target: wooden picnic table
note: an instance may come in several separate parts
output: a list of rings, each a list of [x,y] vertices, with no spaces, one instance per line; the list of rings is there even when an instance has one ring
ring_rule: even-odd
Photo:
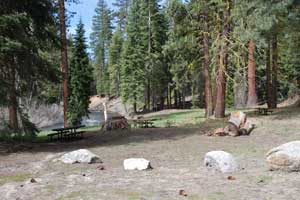
[[[149,119],[138,119],[136,120],[132,120],[133,123],[135,128],[139,127],[140,128],[149,128],[154,127],[154,123],[153,120]]]
[[[82,137],[83,139],[83,131],[78,131],[76,130],[85,127],[85,125],[80,125],[76,126],[72,126],[64,128],[51,129],[56,133],[52,133],[47,135],[50,140],[53,140],[56,136],[58,140],[69,139],[77,138],[79,135],[81,139]]]
[[[273,111],[267,108],[257,108],[258,113],[264,115],[272,114],[273,112]]]

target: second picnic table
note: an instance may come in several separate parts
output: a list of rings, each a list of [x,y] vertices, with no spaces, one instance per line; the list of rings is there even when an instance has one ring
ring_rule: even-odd
[[[58,140],[68,139],[77,138],[79,135],[81,139],[82,137],[83,139],[83,131],[76,131],[79,129],[85,127],[85,125],[80,125],[76,126],[72,126],[64,128],[51,129],[56,133],[52,133],[47,135],[50,140],[56,139],[55,138],[56,136]]]
[[[153,121],[155,120],[151,119],[136,119],[138,120],[133,120],[134,127],[137,128],[135,127],[144,128],[149,128],[154,127],[154,123]]]
[[[273,111],[267,108],[257,108],[257,112],[260,114],[265,115],[272,114],[273,112]]]

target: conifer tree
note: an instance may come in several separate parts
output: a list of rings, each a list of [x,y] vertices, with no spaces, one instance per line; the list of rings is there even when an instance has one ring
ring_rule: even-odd
[[[99,0],[97,6],[95,10],[96,14],[93,18],[93,24],[91,36],[91,47],[93,51],[93,59],[94,63],[93,63],[95,71],[96,86],[98,94],[109,94],[109,88],[110,84],[109,80],[108,63],[108,51],[112,35],[112,11],[108,7],[105,0]]]
[[[110,90],[110,94],[117,96],[120,96],[120,92],[121,74],[120,72],[121,68],[121,56],[123,41],[121,30],[120,31],[119,29],[114,32],[109,50],[109,64],[108,66],[109,70]]]
[[[114,17],[116,18],[116,22],[118,27],[118,29],[122,31],[122,35],[125,29],[129,8],[129,6],[130,0],[115,0],[115,3],[112,4],[116,7],[117,7],[117,11],[114,12]]]
[[[0,12],[0,64],[1,94],[3,94],[1,102],[9,108],[9,129],[15,132],[24,132],[33,135],[37,130],[30,123],[25,113],[22,112],[22,107],[19,103],[20,98],[27,95],[31,89],[30,87],[33,80],[51,80],[50,77],[56,75],[54,70],[46,56],[45,56],[49,49],[57,44],[57,41],[54,15],[55,11],[53,2],[49,0],[33,1],[27,1],[5,0],[0,3],[1,7]]]
[[[76,32],[73,43],[72,56],[70,64],[70,91],[69,104],[68,119],[71,124],[75,125],[80,124],[82,117],[88,115],[88,109],[90,101],[89,100],[91,93],[91,84],[93,80],[92,73],[92,68],[89,63],[89,60],[87,52],[87,47],[85,43],[85,39],[84,35],[85,31],[81,19],[77,27]]]
[[[133,104],[135,113],[137,109],[143,103],[145,86],[145,78],[146,78],[144,57],[145,58],[146,47],[144,44],[144,40],[142,40],[144,32],[143,33],[143,28],[140,23],[144,23],[140,13],[141,11],[141,0],[132,0],[130,3],[130,7],[126,29],[126,39],[124,43],[122,54],[121,84],[121,95],[124,102],[128,102]]]

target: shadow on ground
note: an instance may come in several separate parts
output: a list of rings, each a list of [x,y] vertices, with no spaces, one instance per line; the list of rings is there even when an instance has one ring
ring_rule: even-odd
[[[79,149],[82,148],[91,148],[101,146],[108,146],[127,145],[137,143],[147,143],[158,140],[178,140],[192,135],[199,134],[199,135],[203,134],[206,127],[200,128],[181,128],[176,127],[172,128],[162,128],[140,129],[125,130],[104,132],[102,131],[86,132],[83,140],[69,141],[63,141],[65,142],[57,141],[53,142],[33,143],[0,143],[0,155],[8,155],[12,153],[18,153],[27,152],[31,153],[46,152],[52,152],[54,153]]]

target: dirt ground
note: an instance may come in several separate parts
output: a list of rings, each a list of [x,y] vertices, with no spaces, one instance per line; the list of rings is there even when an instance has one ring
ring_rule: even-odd
[[[272,116],[254,116],[249,118],[258,126],[250,136],[236,137],[208,137],[203,134],[214,126],[208,122],[192,128],[177,127],[173,128],[134,129],[130,131],[100,132],[91,132],[86,134],[85,139],[79,141],[36,144],[21,144],[15,145],[0,143],[0,199],[29,200],[35,199],[40,200],[86,199],[95,200],[99,199],[108,200],[161,200],[177,199],[202,200],[298,200],[300,195],[300,173],[290,173],[274,171],[269,171],[265,162],[265,155],[268,150],[283,143],[300,139],[300,109],[282,110],[276,111]],[[241,169],[237,172],[232,174],[222,174],[208,171],[203,164],[203,160],[205,153],[212,150],[223,150],[232,153],[236,158]],[[51,161],[63,153],[81,148],[85,148],[100,156],[103,164],[78,164],[68,165]],[[154,169],[147,171],[124,171],[123,166],[123,160],[131,157],[142,157],[150,160]],[[188,196],[179,196],[179,190],[185,190]],[[228,180],[228,176],[233,176],[236,180]],[[104,166],[104,170],[99,169]],[[34,181],[30,181],[33,177]]]

